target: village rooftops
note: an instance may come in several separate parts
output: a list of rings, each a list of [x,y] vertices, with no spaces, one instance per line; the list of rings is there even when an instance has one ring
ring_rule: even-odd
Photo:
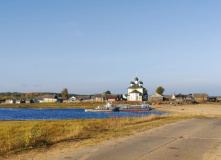
[[[55,95],[46,95],[42,98],[56,98],[58,97],[54,94]]]
[[[94,97],[104,97],[104,95],[102,94],[94,94]]]
[[[106,97],[107,99],[112,98],[122,97],[122,94],[107,94]]]
[[[195,93],[191,95],[195,98],[204,97],[208,97],[208,94],[204,93]]]

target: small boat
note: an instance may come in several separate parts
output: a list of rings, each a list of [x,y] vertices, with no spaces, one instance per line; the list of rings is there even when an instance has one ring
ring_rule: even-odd
[[[113,107],[112,102],[107,102],[106,105],[105,105],[102,107],[99,106],[95,108],[91,109],[85,109],[85,112],[112,112],[119,111],[119,107],[115,105]]]
[[[140,103],[142,104],[132,105],[121,105],[119,110],[122,111],[133,111],[134,112],[135,111],[137,112],[140,111],[138,112],[143,111],[150,111],[151,109],[150,105],[147,103]]]

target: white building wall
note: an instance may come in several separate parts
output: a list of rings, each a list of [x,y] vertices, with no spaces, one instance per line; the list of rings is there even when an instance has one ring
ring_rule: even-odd
[[[57,99],[51,98],[44,98],[44,100],[42,101],[47,102],[57,102]]]
[[[137,93],[130,93],[130,101],[139,101],[139,94]]]
[[[127,98],[128,101],[142,101],[142,96],[141,96],[137,93],[131,93]]]

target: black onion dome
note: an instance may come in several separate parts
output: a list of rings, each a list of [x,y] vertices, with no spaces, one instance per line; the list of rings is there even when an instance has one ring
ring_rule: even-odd
[[[130,84],[134,84],[133,80],[132,82],[131,80]]]

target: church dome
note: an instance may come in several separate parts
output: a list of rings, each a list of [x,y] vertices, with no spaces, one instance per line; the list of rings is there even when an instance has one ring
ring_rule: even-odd
[[[138,81],[138,78],[136,76],[135,81]]]
[[[133,80],[132,82],[131,80],[130,84],[134,84]]]
[[[143,84],[143,82],[141,81],[138,82],[141,84]]]

